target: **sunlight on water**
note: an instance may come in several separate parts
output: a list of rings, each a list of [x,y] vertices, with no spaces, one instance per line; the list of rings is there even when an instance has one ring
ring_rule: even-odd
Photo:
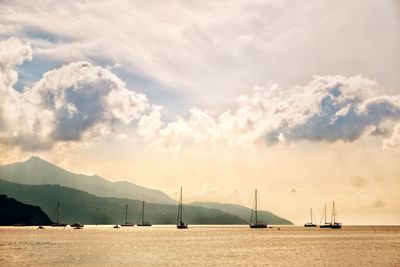
[[[367,265],[384,266],[400,265],[400,227],[375,227],[349,226],[339,230],[296,227],[275,227],[271,229],[250,229],[246,226],[192,226],[187,230],[178,230],[171,226],[154,226],[150,228],[133,227],[114,229],[110,226],[86,226],[81,231],[68,228],[50,228],[40,230],[35,227],[0,227],[0,266],[47,265],[64,265],[107,266],[114,265],[149,266],[214,266],[287,266],[354,265],[363,266]]]

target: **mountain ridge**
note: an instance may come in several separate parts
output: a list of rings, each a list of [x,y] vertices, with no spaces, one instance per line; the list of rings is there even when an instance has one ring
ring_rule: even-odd
[[[58,185],[27,185],[14,183],[0,179],[0,193],[10,196],[21,202],[41,207],[44,212],[50,217],[54,216],[58,200],[60,203],[60,221],[70,224],[78,221],[85,224],[122,224],[126,205],[128,205],[128,221],[137,224],[142,205],[142,201],[138,200],[113,198],[111,197],[100,197],[78,190]],[[243,224],[247,223],[243,219],[231,214],[226,213],[220,210],[184,205],[185,222],[191,224]],[[150,203],[146,203],[146,220],[154,224],[175,224],[177,216],[177,205]]]
[[[240,205],[227,203],[205,202],[193,202],[189,205],[197,206],[205,208],[211,208],[220,210],[239,217],[243,219],[248,222],[250,218],[251,209]],[[258,218],[268,224],[274,224],[281,225],[279,224],[288,225],[294,225],[291,221],[280,217],[276,215],[269,211],[258,210]]]
[[[171,204],[175,204],[176,201],[160,190],[151,189],[128,181],[119,181],[113,182],[97,175],[86,175],[70,172],[64,169],[38,157],[34,156],[26,161],[8,164],[0,167],[0,178],[12,182],[23,184],[39,185],[42,184],[57,184],[94,194],[98,196],[136,199],[154,203]]]

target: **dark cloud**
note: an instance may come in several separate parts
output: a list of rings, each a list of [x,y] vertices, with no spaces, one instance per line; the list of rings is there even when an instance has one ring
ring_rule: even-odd
[[[292,186],[292,188],[291,186],[288,190],[289,193],[295,193],[299,192],[298,189]]]
[[[367,180],[365,178],[358,176],[357,177],[353,177],[352,179],[352,183],[355,187],[360,188],[364,188],[367,184]]]
[[[386,203],[379,198],[375,200],[367,207],[372,208],[381,208],[386,206]]]

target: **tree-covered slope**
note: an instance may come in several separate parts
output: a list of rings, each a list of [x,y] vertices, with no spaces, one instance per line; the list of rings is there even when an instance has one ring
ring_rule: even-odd
[[[18,201],[12,198],[8,198],[6,195],[0,194],[0,225],[4,226],[17,225],[50,225],[52,222],[46,214],[42,211],[40,207],[25,204]]]
[[[137,200],[106,197],[100,197],[78,190],[57,185],[25,185],[13,183],[4,180],[0,180],[0,193],[5,194],[22,202],[40,206],[43,210],[50,218],[54,218],[57,202],[59,200],[61,205],[60,220],[66,223],[80,222],[86,224],[119,224],[123,221],[125,208],[125,204],[128,204],[128,221],[137,224],[142,202]],[[218,210],[184,205],[184,222],[191,224],[245,224],[246,221],[236,216]],[[145,208],[145,220],[155,224],[175,224],[177,217],[177,205],[167,205],[151,203],[146,203]]]

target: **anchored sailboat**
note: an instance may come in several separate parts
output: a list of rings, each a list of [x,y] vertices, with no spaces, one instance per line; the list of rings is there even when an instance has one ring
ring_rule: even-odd
[[[188,225],[183,222],[183,214],[182,197],[182,188],[181,186],[180,193],[180,200],[178,208],[177,226],[178,229],[187,229],[188,227]]]
[[[123,224],[120,225],[122,226],[126,226],[124,227],[130,226],[134,226],[134,224],[128,223],[128,206],[126,203],[125,212],[125,223]]]
[[[262,222],[263,221],[258,221],[258,213],[257,206],[258,202],[257,197],[257,188],[255,191],[254,208],[252,211],[249,225],[251,229],[252,228],[267,228],[267,224]],[[253,221],[253,213],[255,218],[254,224]]]
[[[310,222],[308,222],[303,226],[306,227],[316,227],[317,225],[318,224],[314,223],[314,221],[312,213],[312,209],[310,207]]]
[[[340,229],[342,225],[342,224],[335,221],[336,217],[335,202],[333,202],[332,215],[332,217],[331,222],[332,220],[331,228],[336,229]]]
[[[139,222],[141,218],[141,222],[138,223],[137,226],[151,226],[153,225],[149,222],[144,221],[144,212],[145,202],[143,199],[142,206],[141,214],[139,220]]]
[[[326,221],[326,205],[325,203],[324,212],[324,224],[321,224],[320,222],[320,228],[331,228],[331,223]]]
[[[320,225],[320,228],[325,228],[340,229],[342,225],[342,224],[335,221],[336,214],[335,207],[335,202],[333,202],[332,212],[331,221],[332,222],[327,222],[326,219],[326,205],[325,203],[324,216],[324,221],[325,221],[323,225]]]
[[[60,203],[58,200],[57,204],[56,213],[56,223],[51,225],[53,227],[65,227],[68,225],[62,222],[60,223],[59,219],[60,217],[60,211],[61,211],[60,207]]]

